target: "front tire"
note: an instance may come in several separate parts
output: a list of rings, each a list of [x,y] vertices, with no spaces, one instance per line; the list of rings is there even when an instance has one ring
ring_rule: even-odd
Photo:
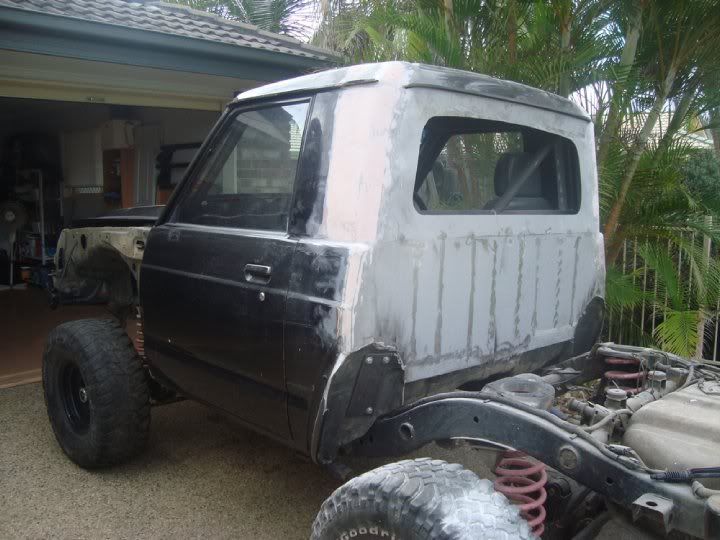
[[[481,479],[460,465],[427,458],[390,463],[351,480],[336,490],[323,504],[314,522],[311,540],[364,540],[386,538],[390,540],[525,540],[533,537],[527,522],[502,494],[495,492],[490,481]]]
[[[121,463],[137,455],[146,446],[150,420],[150,399],[146,372],[127,334],[115,320],[88,319],[64,323],[55,328],[48,337],[44,354],[42,371],[45,400],[50,423],[57,440],[65,454],[80,467],[90,469],[110,466]]]

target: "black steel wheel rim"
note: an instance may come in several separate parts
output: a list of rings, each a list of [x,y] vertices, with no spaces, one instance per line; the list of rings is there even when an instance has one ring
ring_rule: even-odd
[[[90,408],[90,402],[82,375],[78,367],[73,363],[69,363],[64,366],[61,375],[61,397],[65,414],[73,430],[79,433],[84,433],[89,429],[91,413]]]

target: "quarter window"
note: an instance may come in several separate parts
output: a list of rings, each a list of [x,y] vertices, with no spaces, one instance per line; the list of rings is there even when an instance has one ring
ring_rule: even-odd
[[[559,136],[523,126],[501,122],[450,117],[438,117],[430,120],[423,130],[413,201],[419,211],[425,213],[575,213],[579,210],[579,178],[577,152],[571,141]]]
[[[176,216],[176,221],[195,224],[280,231],[287,230],[288,219],[297,167],[309,104],[302,102],[270,107],[238,113],[230,123],[207,164],[192,181],[184,198],[179,205]]]

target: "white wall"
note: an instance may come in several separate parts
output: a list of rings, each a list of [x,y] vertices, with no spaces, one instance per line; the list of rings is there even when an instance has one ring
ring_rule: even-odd
[[[142,123],[135,130],[135,142],[137,166],[136,191],[136,202],[140,205],[151,204],[155,202],[156,171],[154,165],[154,160],[162,145],[202,142],[205,138],[219,117],[220,113],[204,111],[144,108],[137,111],[136,119]],[[184,151],[183,161],[190,152]]]
[[[220,115],[220,112],[166,109],[138,108],[133,119],[140,120],[143,125],[160,127],[161,144],[177,144],[203,141]]]
[[[257,86],[262,83],[250,80],[196,73],[93,61],[5,50],[0,50],[0,95],[10,97],[61,100],[83,103],[91,100],[95,103],[118,103],[131,105],[199,110],[220,111],[236,92]]]

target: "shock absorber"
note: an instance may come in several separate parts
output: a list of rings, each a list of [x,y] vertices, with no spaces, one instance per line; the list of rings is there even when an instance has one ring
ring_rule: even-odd
[[[615,384],[619,388],[632,395],[636,394],[644,389],[645,375],[644,371],[640,369],[640,360],[635,358],[605,357],[605,364],[612,368],[604,373],[605,381],[610,384]]]
[[[495,473],[497,477],[494,483],[495,490],[505,495],[513,503],[519,505],[521,514],[528,522],[534,534],[539,537],[543,534],[546,515],[544,504],[547,498],[547,493],[545,487],[547,480],[546,466],[542,463],[529,460],[527,455],[519,451],[505,451],[500,455],[496,464]]]

